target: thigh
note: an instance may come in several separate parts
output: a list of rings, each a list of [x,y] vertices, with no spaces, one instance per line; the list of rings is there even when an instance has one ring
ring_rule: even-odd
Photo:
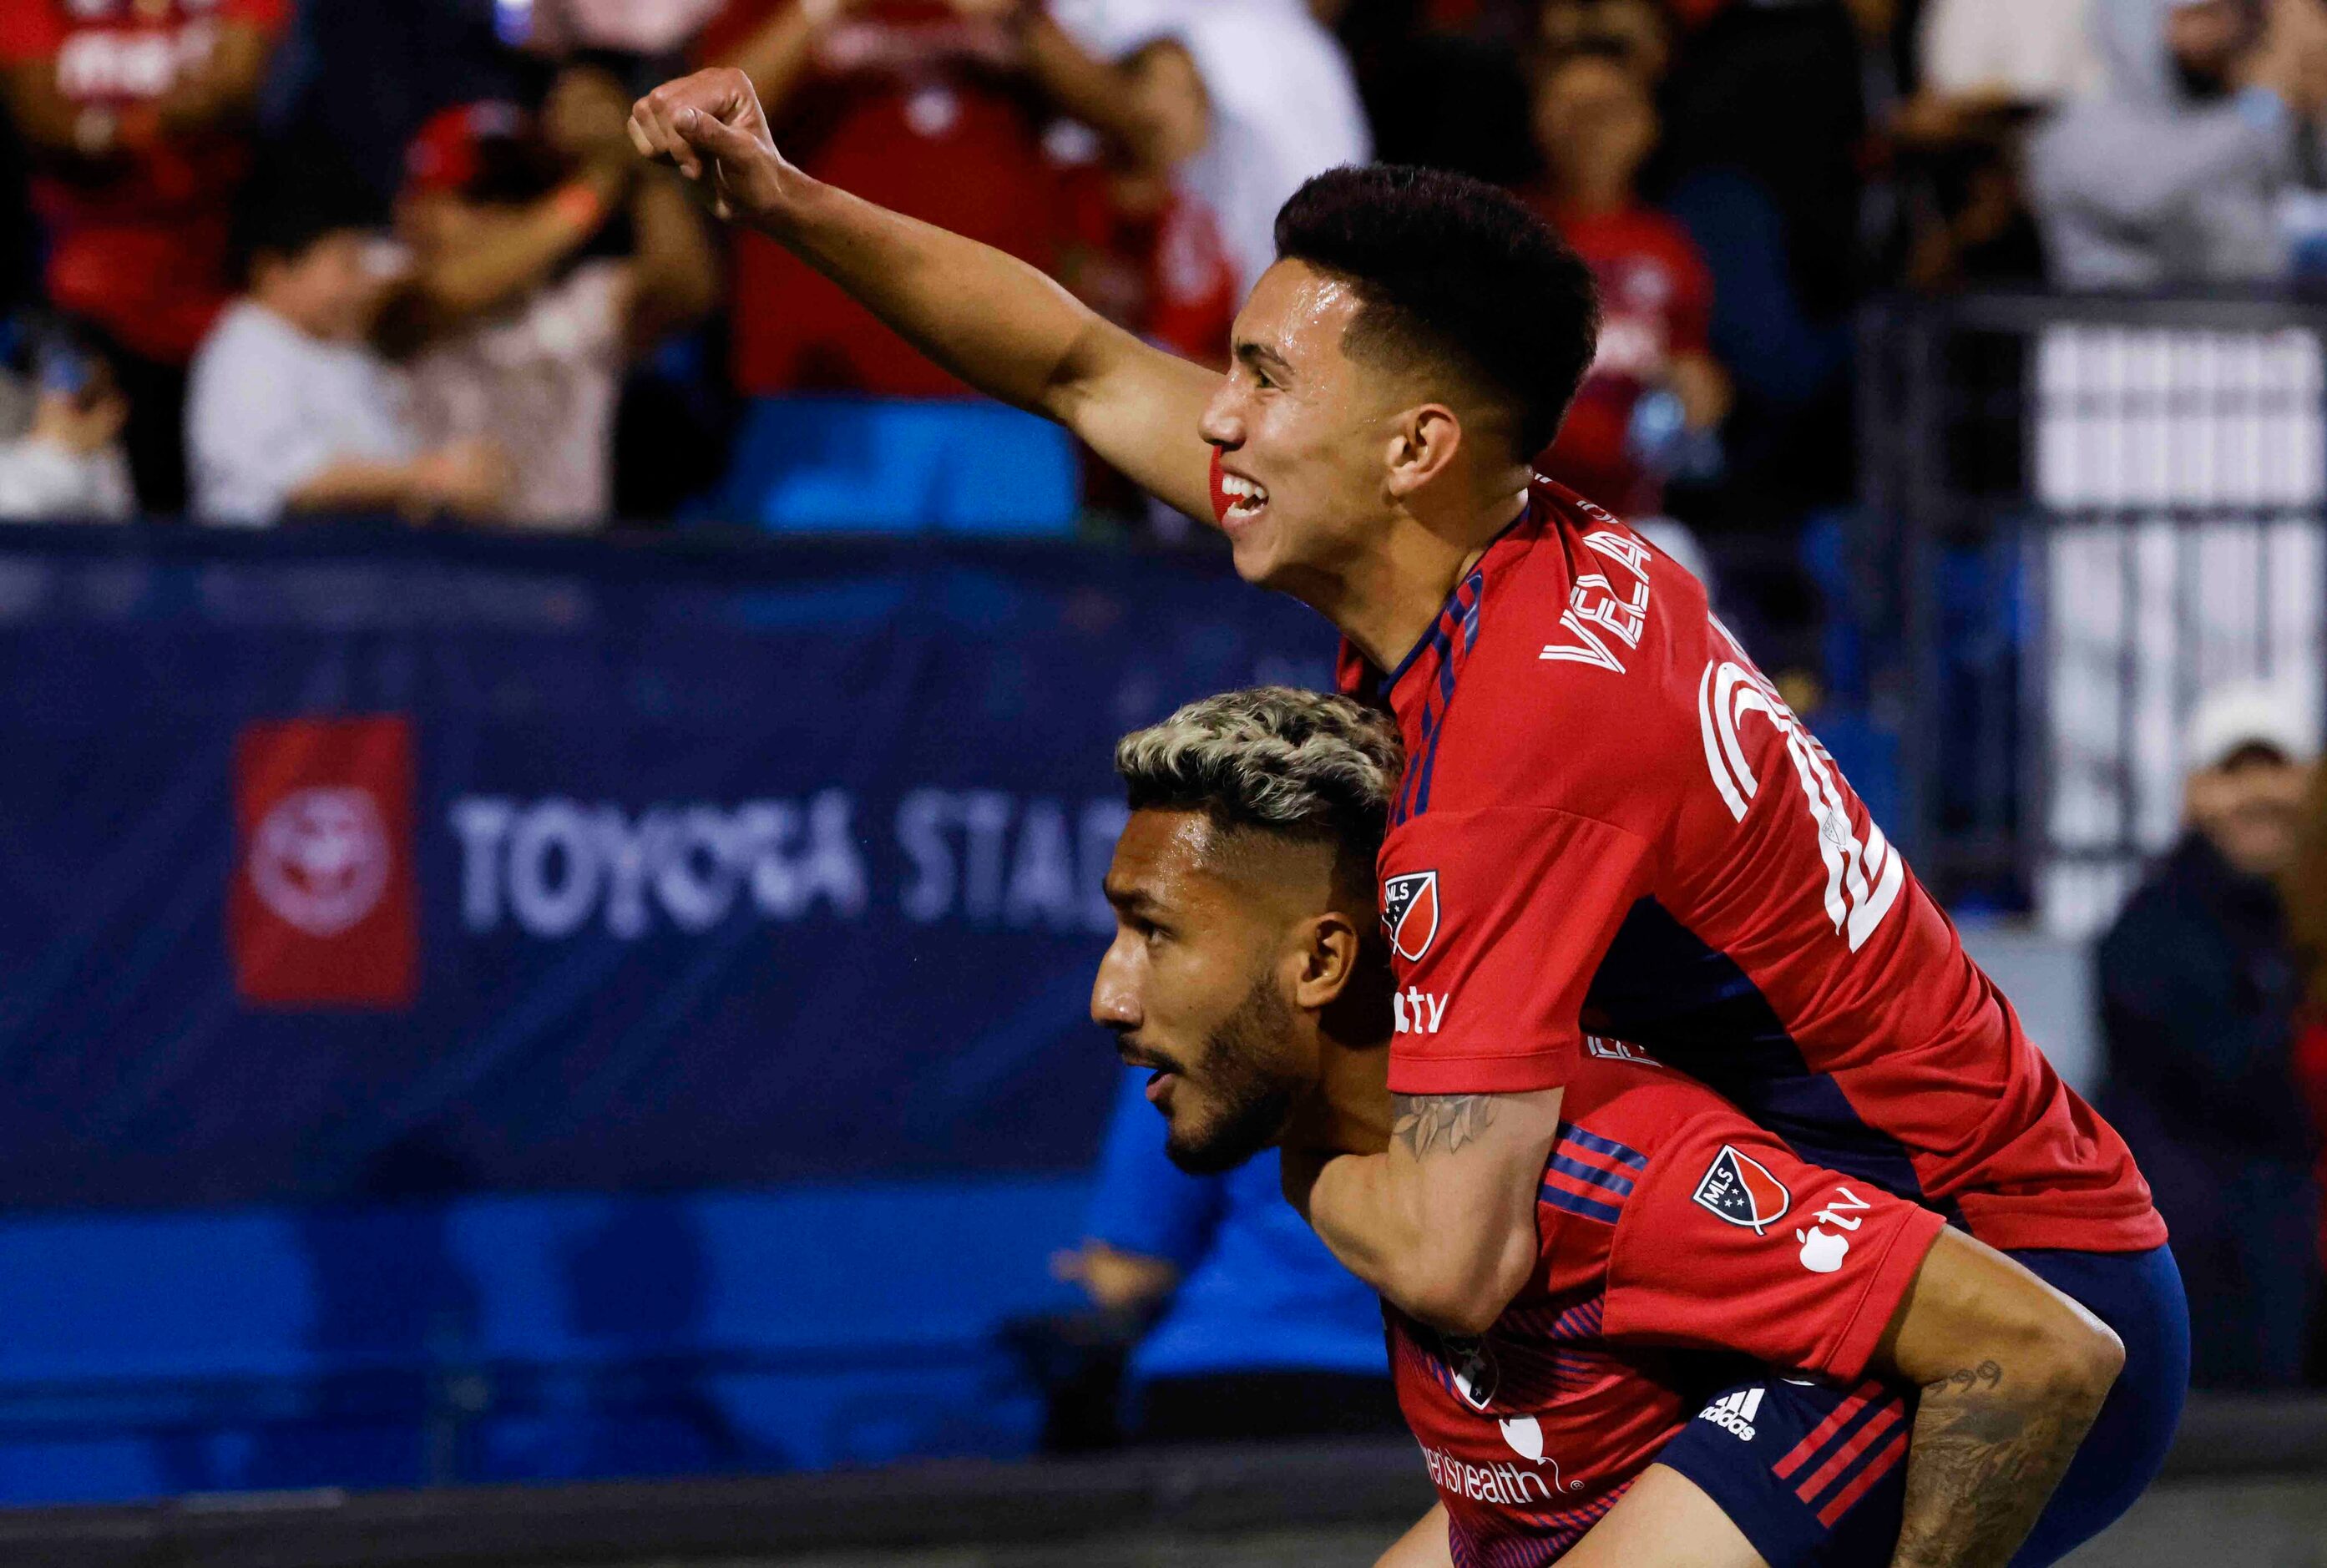
[[[1435,1506],[1376,1562],[1375,1568],[1453,1568],[1447,1512],[1443,1501]]]
[[[1643,1472],[1607,1514],[1575,1546],[1558,1559],[1560,1568],[1770,1568],[1765,1561],[1726,1512],[1692,1479],[1659,1462]],[[1378,1568],[1408,1568],[1386,1559]]]
[[[1912,1394],[1871,1379],[1852,1386],[1764,1375],[1721,1391],[1663,1447],[1657,1462],[1691,1481],[1771,1568],[1884,1568],[1897,1547],[1914,1405]]]
[[[2096,1535],[2127,1511],[2161,1470],[2181,1415],[2190,1377],[2190,1321],[2179,1270],[2169,1247],[2140,1254],[2102,1254],[2029,1250],[2009,1255],[2092,1311],[2117,1333],[2126,1349],[2126,1366],[2031,1536],[2014,1559],[2014,1568],[2044,1568]]]

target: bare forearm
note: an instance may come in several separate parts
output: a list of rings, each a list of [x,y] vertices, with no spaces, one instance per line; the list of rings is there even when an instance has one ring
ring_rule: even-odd
[[[1322,1160],[1304,1197],[1294,1195],[1295,1206],[1343,1266],[1397,1306],[1414,1316],[1414,1305],[1406,1296],[1397,1264],[1414,1255],[1420,1244],[1419,1227],[1399,1199],[1387,1155],[1339,1155]]]
[[[623,194],[628,175],[611,169],[593,169],[580,175],[557,193],[537,203],[523,218],[448,251],[414,279],[412,285],[424,303],[427,331],[444,331],[514,301],[541,282],[597,232],[607,207]]]
[[[1910,1449],[1902,1526],[1892,1568],[2004,1568],[2027,1537],[2098,1413],[2107,1387],[2063,1386],[1995,1360],[1985,1360],[1923,1388]]]
[[[285,500],[286,514],[340,512],[343,513],[400,510],[424,506],[428,499],[418,463],[345,459],[334,462],[290,493]]]
[[[797,192],[763,229],[859,301],[915,348],[951,373],[994,397],[1028,410],[1064,418],[1058,399],[1090,362],[1110,352],[1154,352],[1103,320],[1042,272],[1003,251],[869,203],[847,192],[787,170]]]

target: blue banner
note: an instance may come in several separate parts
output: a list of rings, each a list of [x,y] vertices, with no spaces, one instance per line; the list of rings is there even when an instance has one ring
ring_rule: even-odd
[[[40,529],[0,538],[0,1204],[91,1207],[325,1201],[473,1191],[722,1187],[814,1180],[1069,1171],[1092,1159],[1117,1070],[1086,998],[1111,922],[1097,889],[1123,815],[1108,761],[1115,737],[1199,694],[1261,681],[1327,682],[1331,631],[1305,609],[1239,584],[1222,563],[1064,546],[437,539],[336,529],[269,537]]]

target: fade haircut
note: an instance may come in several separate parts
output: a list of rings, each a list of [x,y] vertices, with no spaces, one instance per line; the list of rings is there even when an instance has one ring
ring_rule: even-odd
[[[1254,832],[1335,847],[1337,873],[1369,891],[1402,760],[1400,742],[1388,716],[1346,697],[1282,686],[1262,686],[1222,694],[1188,704],[1159,724],[1127,734],[1116,746],[1115,768],[1126,783],[1130,808],[1198,812],[1229,833]]]
[[[1518,458],[1528,462],[1549,444],[1596,351],[1601,316],[1590,269],[1541,217],[1500,188],[1451,172],[1413,166],[1372,164],[1339,167],[1310,179],[1282,207],[1274,227],[1277,255],[1349,281],[1361,303],[1341,346],[1358,362],[1397,371],[1433,360],[1509,411]]]

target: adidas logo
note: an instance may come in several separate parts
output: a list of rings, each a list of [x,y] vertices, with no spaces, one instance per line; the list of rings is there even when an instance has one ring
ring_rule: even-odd
[[[1755,1386],[1724,1396],[1703,1409],[1697,1418],[1713,1423],[1749,1443],[1754,1440],[1755,1429],[1752,1423],[1757,1414],[1765,1393],[1764,1387]]]

